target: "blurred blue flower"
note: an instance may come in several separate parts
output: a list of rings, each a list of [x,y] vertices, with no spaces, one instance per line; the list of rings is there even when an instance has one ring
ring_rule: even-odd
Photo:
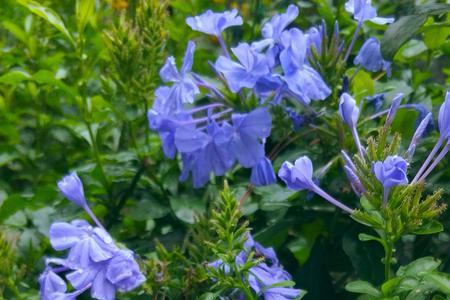
[[[161,78],[164,82],[174,82],[170,89],[159,90],[157,96],[156,108],[163,113],[167,113],[174,109],[180,109],[184,103],[193,103],[196,95],[200,92],[196,84],[190,76],[193,62],[193,57],[195,49],[195,42],[189,41],[188,43],[180,72],[177,69],[175,62],[175,58],[172,56],[168,57],[159,74]]]
[[[407,158],[410,160],[413,156],[416,148],[417,142],[421,139],[425,132],[432,118],[432,113],[428,113],[420,122],[416,129],[406,153],[407,153]]]
[[[314,47],[317,53],[320,55],[322,51],[322,44],[325,33],[326,35],[325,23],[322,24],[316,27],[312,27],[308,29],[305,35],[306,39],[307,49],[307,55],[310,56],[311,54],[311,48]]]
[[[380,110],[385,100],[385,96],[384,93],[379,93],[381,94],[375,94],[371,96],[366,97],[365,99],[369,105],[373,105],[375,112],[381,111]]]
[[[294,131],[298,131],[304,124],[306,120],[305,116],[301,114],[300,114],[290,107],[285,107],[284,109],[291,120],[293,124],[293,127]]]
[[[81,207],[85,207],[87,205],[84,193],[83,185],[81,181],[76,172],[73,172],[63,177],[60,181],[58,181],[57,185],[62,194],[68,199],[77,205]]]
[[[375,8],[371,4],[371,0],[350,0],[345,3],[345,8],[347,12],[353,14],[355,20],[359,22],[370,21],[377,24],[386,24],[394,22],[394,18],[387,18],[377,17],[377,13]]]
[[[445,99],[441,106],[439,110],[438,121],[439,131],[442,139],[446,139],[450,137],[450,92],[447,92],[445,98]]]
[[[231,49],[233,53],[240,63],[238,63],[225,56],[220,56],[215,63],[215,68],[224,75],[225,78],[231,91],[236,92],[240,91],[243,88],[253,88],[258,79],[262,76],[268,74],[269,70],[265,56],[255,51],[246,43],[241,43],[236,47]]]
[[[235,8],[231,11],[226,11],[221,13],[217,13],[209,10],[198,16],[186,18],[186,24],[193,30],[218,37],[219,37],[224,30],[229,27],[242,25],[243,23],[242,17],[238,16],[238,12]]]
[[[280,54],[280,60],[286,82],[290,90],[295,94],[300,96],[302,103],[306,105],[310,103],[311,100],[323,100],[330,95],[331,91],[318,72],[306,64],[306,59],[307,43],[305,35],[298,28],[294,28],[284,32],[281,37],[284,48]]]
[[[392,100],[392,102],[388,112],[387,115],[384,127],[386,128],[390,126],[391,125],[398,110],[400,106],[400,104],[404,96],[403,93],[397,93]]]
[[[386,71],[389,78],[391,75],[391,63],[383,59],[381,52],[380,46],[380,42],[375,37],[371,37],[365,41],[354,60],[355,65],[359,65],[367,70],[372,72],[376,72],[382,70]]]
[[[405,159],[399,156],[395,155],[396,156],[388,156],[383,162],[379,161],[375,162],[372,167],[374,173],[376,177],[380,182],[383,186],[384,190],[384,203],[388,202],[387,201],[388,195],[390,188],[399,185],[403,185],[408,184],[407,172],[407,168],[408,164]]]
[[[271,161],[266,157],[265,157],[261,159],[259,163],[252,167],[250,182],[255,186],[266,186],[272,184],[276,182],[276,178]]]

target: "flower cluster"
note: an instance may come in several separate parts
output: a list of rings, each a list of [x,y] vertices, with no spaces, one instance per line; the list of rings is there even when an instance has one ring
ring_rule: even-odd
[[[244,245],[244,250],[238,254],[235,261],[237,265],[243,265],[247,260],[251,252],[255,253],[252,257],[260,259],[264,259],[260,263],[250,268],[247,279],[249,284],[252,289],[258,296],[262,296],[265,300],[272,299],[277,299],[282,300],[295,299],[300,296],[301,291],[284,284],[288,281],[292,281],[292,276],[286,271],[283,268],[279,261],[273,248],[266,248],[257,242],[255,242],[253,238],[249,233],[247,240]],[[225,265],[220,259],[208,265],[211,267],[216,268],[221,268],[225,273],[229,273],[229,266]]]
[[[216,37],[221,47],[222,53],[215,62],[208,64],[223,86],[215,84],[192,71],[195,47],[195,42],[188,42],[181,68],[177,69],[174,57],[169,57],[160,71],[160,76],[165,85],[156,89],[154,104],[148,115],[150,128],[159,133],[164,154],[171,159],[179,153],[183,163],[183,171],[179,179],[185,181],[191,173],[194,187],[201,187],[209,181],[211,173],[217,176],[224,175],[237,162],[243,167],[252,169],[250,181],[255,185],[268,185],[276,181],[271,162],[265,154],[264,144],[270,134],[272,123],[271,116],[267,105],[284,105],[288,117],[299,116],[288,104],[308,106],[312,100],[325,100],[332,92],[320,73],[311,66],[312,52],[321,53],[324,40],[327,34],[325,24],[303,31],[298,28],[288,28],[299,14],[298,6],[290,5],[284,13],[275,15],[263,25],[261,32],[263,39],[249,43],[242,42],[229,50],[223,39],[224,30],[230,27],[242,25],[243,21],[236,10],[216,13],[209,10],[199,16],[186,18],[186,23],[191,29]],[[355,63],[371,71],[387,70],[390,64],[382,59],[379,46],[374,39],[369,39],[355,59]],[[368,3],[362,4],[358,1],[349,1],[346,7],[359,22],[369,20],[380,22],[373,7]],[[212,103],[200,106],[193,106],[204,90]],[[338,56],[345,46],[341,43],[334,54]],[[239,104],[223,95],[234,95]],[[338,27],[336,23],[334,35],[338,39]],[[237,107],[246,109],[246,113],[236,111]],[[298,126],[298,118],[294,118],[294,127]]]
[[[407,160],[399,155],[389,155],[382,161],[375,161],[371,162],[373,174],[383,188],[383,202],[386,206],[391,188],[401,185],[405,185],[409,183],[407,176],[408,160],[411,160],[418,142],[424,133],[431,119],[431,113],[429,113],[420,123],[416,130],[406,153]],[[322,190],[313,180],[313,170],[311,161],[308,157],[304,156],[297,159],[294,165],[287,161],[285,161],[279,171],[278,175],[286,184],[289,189],[296,190],[302,190],[306,189],[317,194],[332,204],[351,214],[352,210]],[[450,93],[447,92],[444,103],[440,106],[438,121],[439,125],[440,137],[432,150],[413,180],[412,183],[423,181],[450,150]],[[340,98],[339,113],[342,121],[349,126],[357,148],[359,152],[359,158],[364,161],[366,158],[366,150],[362,147],[357,130],[357,124],[360,111],[356,104],[356,102],[349,94],[345,93]],[[356,166],[346,152],[342,151],[344,163],[344,170],[350,182],[353,189],[358,196],[365,194],[366,188],[358,176]],[[400,105],[403,95],[399,94],[392,99],[392,104],[387,113],[384,129],[385,130],[390,126]],[[441,152],[437,154],[440,148]]]
[[[69,223],[65,222],[56,222],[51,225],[49,235],[51,246],[58,251],[68,250],[68,255],[66,259],[52,258],[46,260],[47,267],[39,279],[41,299],[47,300],[62,299],[73,299],[90,288],[92,298],[102,300],[114,300],[116,291],[125,292],[131,291],[143,283],[145,279],[136,262],[132,251],[119,248],[108,233],[99,222],[87,205],[81,181],[76,174],[72,173],[64,177],[58,184],[61,191],[67,198],[85,209],[88,214],[92,216],[98,227],[94,227],[84,220],[75,220]],[[68,292],[66,283],[61,277],[62,272],[76,291]]]

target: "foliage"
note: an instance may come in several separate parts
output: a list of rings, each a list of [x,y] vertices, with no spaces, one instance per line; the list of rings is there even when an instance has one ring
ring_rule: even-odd
[[[135,252],[146,282],[133,292],[119,295],[120,299],[234,299],[243,293],[248,300],[264,296],[250,286],[251,269],[268,260],[256,250],[250,250],[243,265],[236,263],[236,258],[243,251],[250,231],[256,241],[275,250],[282,266],[293,278],[275,287],[296,287],[306,299],[444,299],[450,295],[449,231],[450,225],[447,208],[449,188],[448,157],[440,163],[426,181],[392,188],[388,204],[383,206],[383,187],[373,173],[372,164],[394,154],[403,155],[419,122],[430,111],[436,116],[450,82],[450,51],[448,5],[440,1],[372,1],[379,16],[394,16],[397,22],[386,26],[367,22],[362,25],[349,58],[345,60],[345,52],[358,26],[344,7],[345,1],[295,1],[301,13],[288,28],[298,27],[303,30],[323,24],[326,33],[321,41],[321,53],[312,47],[309,62],[332,90],[328,98],[305,106],[293,101],[275,106],[260,103],[258,97],[245,90],[248,101],[241,101],[241,95],[231,92],[207,64],[221,55],[217,37],[195,33],[185,23],[186,17],[199,15],[208,9],[218,12],[237,8],[244,21],[242,26],[228,28],[224,37],[227,46],[260,40],[261,30],[274,14],[284,13],[291,1],[119,0],[100,1],[79,0],[68,3],[61,1],[4,0],[0,13],[0,299],[38,299],[39,285],[37,279],[45,268],[45,259],[56,254],[47,237],[52,222],[87,218],[86,214],[58,192],[56,184],[67,172],[76,171],[83,180],[92,209],[114,239]],[[269,186],[250,186],[251,170],[235,165],[222,176],[213,177],[202,189],[194,189],[192,183],[178,181],[184,163],[179,158],[169,159],[163,155],[159,135],[148,128],[147,112],[154,103],[155,91],[161,84],[159,72],[169,53],[180,63],[189,40],[196,42],[193,71],[203,75],[223,92],[228,105],[240,113],[246,113],[260,105],[268,106],[272,117],[272,132],[265,141],[265,150],[276,172],[284,162],[306,154],[317,167],[313,175],[314,182],[343,203],[356,209],[350,218],[310,191],[291,191],[280,180]],[[360,110],[357,128],[368,155],[351,155],[359,178],[368,192],[361,197],[352,193],[352,186],[344,174],[340,151],[357,152],[352,135],[338,113],[340,95],[345,91],[353,95]],[[392,62],[392,75],[389,79],[384,71],[370,72],[352,63],[358,51],[369,36],[380,39],[383,58]],[[435,117],[408,163],[409,174],[415,174],[439,137],[436,131],[438,123]],[[404,93],[404,100],[389,128],[382,127],[386,114],[396,93]],[[204,92],[195,102],[202,105],[209,101]],[[222,261],[222,267],[211,266],[218,260]]]

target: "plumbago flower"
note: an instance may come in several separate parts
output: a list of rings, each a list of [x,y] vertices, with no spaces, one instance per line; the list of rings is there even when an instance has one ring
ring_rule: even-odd
[[[156,97],[154,106],[158,108],[158,111],[165,114],[170,113],[170,111],[174,111],[180,110],[184,103],[191,103],[194,101],[195,95],[199,94],[199,90],[196,84],[191,77],[190,74],[193,62],[193,56],[195,49],[195,44],[191,40],[188,44],[185,55],[183,60],[183,64],[179,72],[176,67],[175,59],[172,55],[167,59],[160,71],[160,77],[165,82],[173,82],[171,87],[164,86],[158,88],[155,92]]]
[[[292,277],[283,267],[280,263],[273,248],[266,248],[254,241],[253,237],[249,233],[247,240],[244,245],[244,250],[238,254],[235,260],[237,265],[243,265],[247,260],[251,252],[254,252],[253,258],[263,258],[263,260],[255,266],[250,268],[247,279],[250,286],[255,293],[267,300],[274,299],[284,300],[295,299],[300,296],[301,290],[286,285],[286,281],[291,281]],[[230,273],[230,267],[219,260],[218,260],[208,264],[211,268],[221,269],[226,273]]]
[[[62,222],[56,222],[51,225],[49,235],[51,245],[57,251],[68,251],[68,256],[64,259],[55,258],[47,259],[45,270],[39,279],[41,299],[53,300],[58,299],[73,299],[90,289],[91,298],[102,300],[114,300],[116,291],[123,292],[131,291],[143,283],[145,279],[136,262],[132,251],[119,248],[92,212],[85,200],[82,182],[75,173],[71,173],[58,182],[58,186],[63,194],[70,200],[84,208],[98,226],[94,227],[84,220],[74,220],[70,223]],[[64,274],[66,278],[75,290],[67,293],[67,285],[60,274]],[[73,200],[83,198],[82,202]]]
[[[325,32],[312,27],[305,35],[298,29],[285,30],[287,26],[298,16],[298,8],[291,4],[285,14],[277,15],[264,25],[262,31],[263,40],[252,43],[243,42],[231,48],[232,58],[222,38],[222,33],[227,27],[242,25],[242,18],[238,16],[236,10],[220,13],[208,11],[199,16],[186,18],[186,23],[194,30],[216,36],[222,46],[222,54],[211,66],[214,73],[228,88],[229,92],[223,92],[209,80],[191,71],[195,46],[194,42],[189,41],[181,70],[177,70],[173,57],[169,57],[159,73],[164,82],[172,82],[172,86],[161,86],[155,92],[155,100],[153,106],[147,113],[150,129],[159,133],[164,154],[170,158],[175,158],[178,153],[184,166],[179,180],[186,181],[191,174],[193,186],[197,188],[204,186],[210,179],[211,175],[222,176],[233,167],[236,162],[243,167],[251,169],[250,183],[257,186],[273,184],[276,180],[271,161],[267,157],[265,151],[265,143],[271,132],[272,118],[269,109],[265,106],[270,99],[272,103],[281,105],[283,99],[291,99],[306,106],[313,100],[324,100],[331,92],[322,78],[308,63],[306,58],[311,44],[318,48]],[[201,88],[210,91],[205,96],[213,101],[201,106],[195,106],[195,97],[201,94]],[[236,111],[233,102],[223,97],[231,92],[244,103],[235,106],[244,107],[246,111]],[[287,118],[296,115],[289,106],[285,108]],[[258,99],[258,105],[251,104],[247,99]],[[296,127],[299,120],[295,117]]]
[[[253,88],[260,77],[261,77],[269,73],[269,68],[265,56],[255,51],[246,43],[242,43],[235,48],[231,48],[232,53],[236,56],[240,63],[235,62],[229,58],[222,56],[219,57],[215,64],[215,69],[223,74],[232,92],[238,92],[243,88]]]
[[[376,10],[371,4],[372,0],[350,0],[345,3],[345,7],[346,11],[352,14],[355,20],[362,23],[362,22],[369,21],[378,24],[385,24],[392,23],[396,20],[393,18],[388,18],[378,17]]]
[[[381,70],[385,71],[389,78],[391,75],[391,68],[390,70],[391,63],[383,59],[381,52],[380,46],[380,42],[375,37],[371,37],[365,41],[354,60],[355,65],[358,65],[369,71],[374,72]]]
[[[399,156],[389,156],[382,162],[378,161],[373,164],[373,171],[376,177],[380,182],[383,186],[384,190],[384,203],[387,202],[389,190],[393,187],[399,185],[403,185],[408,184],[407,173],[407,168],[408,164],[405,159]]]

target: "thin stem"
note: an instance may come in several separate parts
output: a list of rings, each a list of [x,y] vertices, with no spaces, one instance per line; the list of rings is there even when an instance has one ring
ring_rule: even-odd
[[[231,58],[231,57],[224,41],[222,35],[218,35],[220,36],[217,36],[218,41],[221,47],[223,53],[227,58]]]
[[[86,119],[85,121],[92,144],[92,148],[96,162],[99,168],[103,186],[108,194],[109,199],[113,198],[112,197],[111,191],[109,186],[109,182],[106,176],[103,165],[100,155],[96,138],[93,133],[90,122]]]
[[[251,194],[253,190],[254,186],[251,184],[249,184],[245,193],[243,194],[239,200],[238,210],[239,208],[240,210],[243,206],[246,200]]]
[[[445,140],[441,137],[437,142],[425,161],[419,170],[414,178],[411,183],[416,183],[421,176],[423,172],[424,172],[434,156],[435,156],[437,152],[443,143],[444,141]]]
[[[364,151],[360,141],[358,133],[356,127],[352,127],[354,128],[351,128],[352,135],[358,150],[361,157],[362,158],[364,158]]]
[[[311,190],[323,198],[327,201],[339,208],[350,214],[354,213],[353,212],[353,209],[350,208],[345,205],[332,197],[332,196],[327,193],[318,186],[317,185],[313,185],[311,189]]]
[[[421,176],[418,180],[419,181],[423,181],[436,166],[444,157],[448,152],[450,149],[450,144],[448,141],[446,145],[443,149],[442,149],[438,156],[437,156],[433,162]]]
[[[345,55],[344,60],[345,61],[347,61],[348,58],[351,53],[353,47],[357,38],[363,22],[359,21],[355,30],[354,35],[348,48]]]
[[[384,207],[386,207],[387,203],[390,190],[390,188],[384,188],[383,195],[383,203]]]
[[[111,215],[107,224],[107,228],[110,228],[118,218],[120,212],[123,208],[125,206],[126,202],[135,189],[139,180],[143,174],[146,168],[145,164],[143,163],[142,162],[138,170],[134,176],[127,190],[123,193],[114,209],[112,210]]]
[[[106,229],[104,227],[94,214],[88,205],[86,204],[83,208],[86,212],[89,215],[96,225],[106,231]]]

